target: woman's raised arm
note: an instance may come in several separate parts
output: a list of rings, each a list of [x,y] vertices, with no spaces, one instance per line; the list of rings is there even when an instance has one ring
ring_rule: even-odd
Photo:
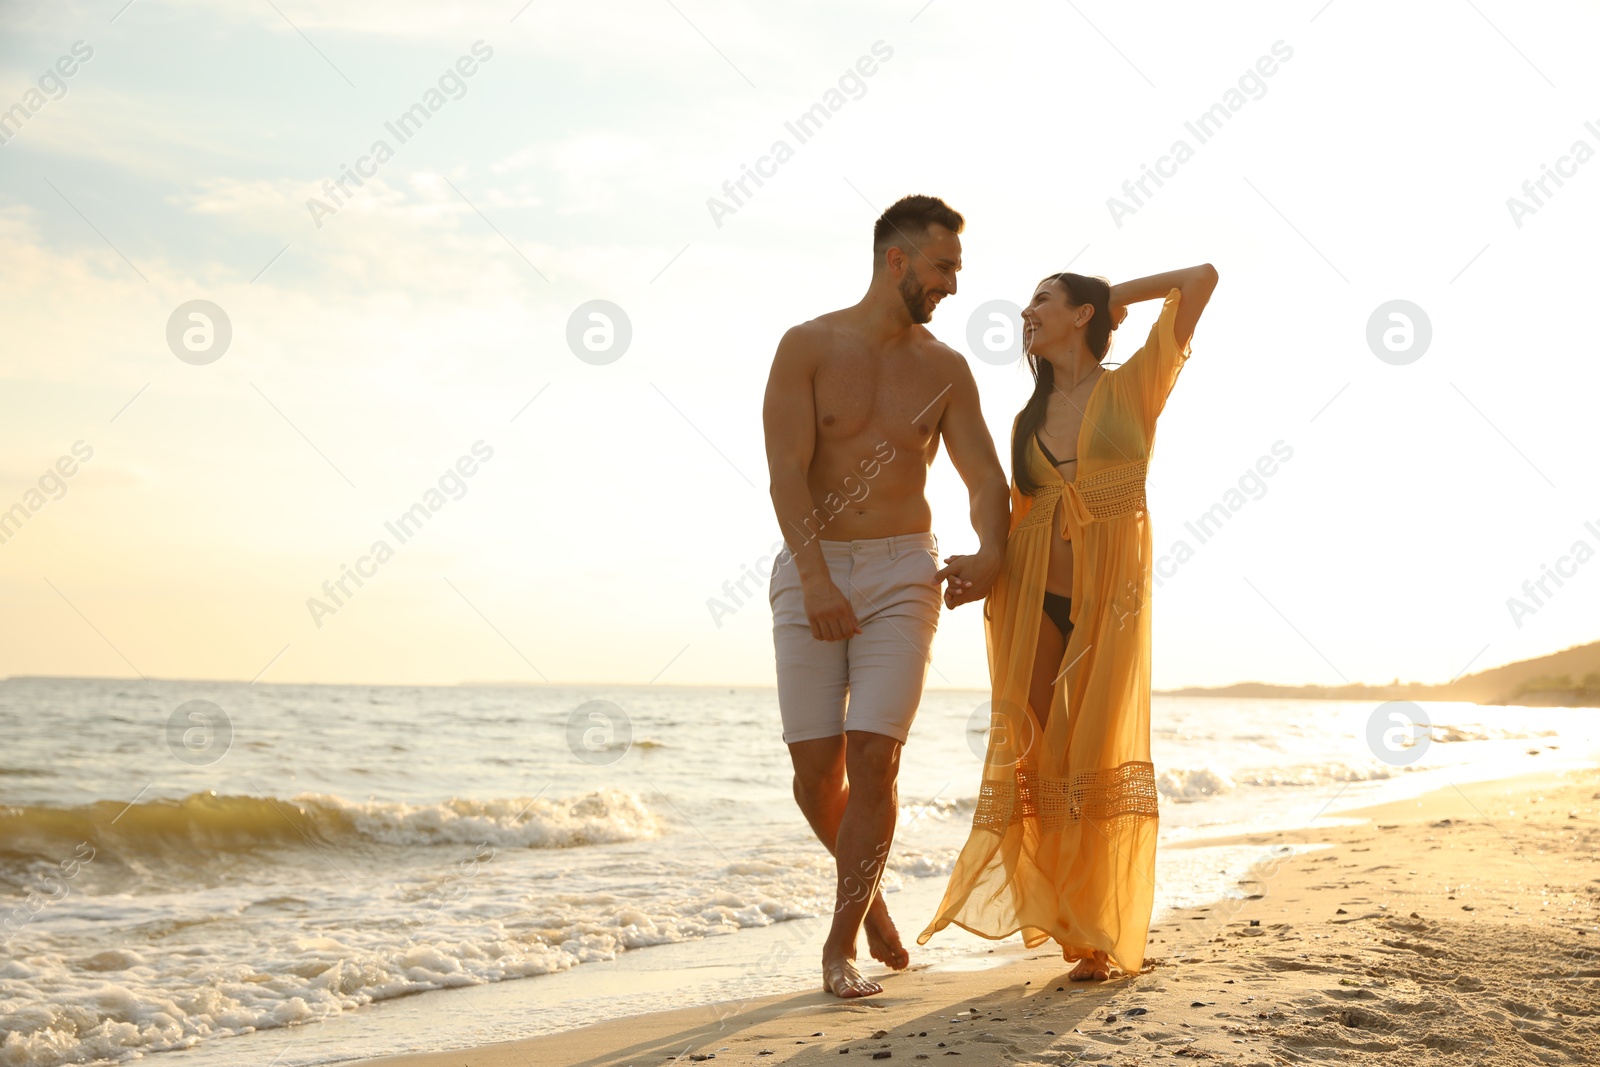
[[[1120,324],[1130,303],[1166,297],[1172,288],[1180,289],[1180,301],[1173,325],[1178,347],[1183,349],[1192,337],[1196,324],[1218,281],[1218,273],[1210,262],[1118,283],[1111,286],[1109,299],[1114,324]]]

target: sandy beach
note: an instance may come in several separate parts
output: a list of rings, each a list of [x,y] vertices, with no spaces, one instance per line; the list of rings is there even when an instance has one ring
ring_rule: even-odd
[[[1044,946],[1030,952],[1013,940],[974,960],[883,975],[883,995],[842,1003],[819,992],[753,997],[748,1001],[628,1017],[524,1041],[363,1061],[370,1067],[601,1067],[695,1061],[762,1065],[840,1063],[840,1058],[908,1060],[960,1055],[963,1065],[1205,1060],[1252,1065],[1378,1061],[1402,1064],[1573,1064],[1598,1062],[1600,1043],[1600,768],[1442,788],[1418,798],[1340,814],[1365,821],[1328,828],[1244,836],[1232,840],[1260,848],[1264,858],[1240,884],[1241,898],[1173,913],[1154,926],[1144,973],[1096,985],[1070,983],[1065,963]],[[1277,850],[1286,845],[1325,845],[1305,851]]]

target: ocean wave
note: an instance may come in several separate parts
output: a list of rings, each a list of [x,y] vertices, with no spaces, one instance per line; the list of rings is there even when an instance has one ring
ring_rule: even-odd
[[[271,847],[314,847],[320,845],[490,845],[507,848],[555,849],[626,842],[659,835],[661,822],[634,794],[609,788],[571,799],[513,798],[482,800],[456,798],[433,804],[347,800],[329,795],[305,794],[289,799],[207,793],[130,804],[108,801],[68,808],[17,806],[0,808],[0,868],[18,860],[31,862],[67,854],[76,842],[93,841],[99,854],[136,860],[188,851],[239,852]]]
[[[1174,770],[1162,770],[1157,776],[1157,789],[1161,795],[1177,800],[1194,800],[1228,793],[1234,790],[1236,783],[1230,775],[1218,769],[1209,766],[1196,768],[1182,768]]]
[[[1237,784],[1276,787],[1287,786],[1294,787],[1313,786],[1334,783],[1386,780],[1415,769],[1411,766],[1397,766],[1379,763],[1369,765],[1353,766],[1340,763],[1316,765],[1273,771],[1244,773],[1238,776]]]
[[[924,818],[944,819],[956,816],[969,815],[976,809],[977,797],[949,798],[937,797],[930,800],[902,800],[899,808],[900,830],[904,831],[917,820]]]
[[[1558,736],[1560,732],[1551,730],[1534,730],[1480,726],[1460,727],[1444,723],[1434,723],[1427,726],[1432,741],[1436,743],[1446,743],[1491,740],[1527,740]]]
[[[891,854],[886,869],[905,878],[920,878],[948,876],[954,868],[954,864],[960,852],[959,847],[929,851],[915,850],[897,850]]]
[[[1272,787],[1306,787],[1335,783],[1385,780],[1416,769],[1410,766],[1397,766],[1381,763],[1354,766],[1343,763],[1324,763],[1268,770],[1223,769],[1214,765],[1160,770],[1157,776],[1157,788],[1161,795],[1177,801],[1192,801],[1229,794],[1243,786]]]
[[[369,1004],[427,990],[484,984],[554,973],[642,948],[710,938],[828,913],[834,878],[834,861],[820,847],[797,854],[749,860],[704,872],[703,881],[528,896],[522,868],[497,869],[506,857],[490,857],[470,873],[453,871],[442,885],[417,885],[404,897],[366,900],[364,917],[306,927],[299,912],[300,898],[275,893],[250,901],[248,924],[220,914],[205,938],[172,939],[165,928],[142,924],[127,945],[109,948],[77,918],[69,917],[52,933],[25,926],[0,968],[0,1067],[52,1067],[187,1048],[221,1037],[321,1021]]]
[[[578,958],[564,947],[518,944],[494,939],[408,945],[386,953],[361,952],[334,938],[302,938],[294,945],[296,965],[268,972],[218,959],[211,982],[198,995],[175,982],[148,979],[149,959],[132,951],[107,951],[65,967],[54,958],[12,959],[0,967],[0,986],[16,1009],[0,1015],[0,1027],[6,1032],[0,1062],[5,1067],[56,1067],[63,1064],[136,1058],[146,1053],[190,1048],[210,1039],[319,1021],[374,1002],[423,991],[553,973],[573,966]],[[48,1000],[28,998],[27,987],[46,982],[52,986]]]

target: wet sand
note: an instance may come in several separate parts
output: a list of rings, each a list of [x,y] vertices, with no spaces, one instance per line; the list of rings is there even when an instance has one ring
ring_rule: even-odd
[[[861,1001],[841,1002],[820,992],[764,996],[753,982],[749,1000],[617,1019],[569,1032],[465,1050],[428,1052],[365,1062],[370,1067],[640,1067],[715,1060],[718,1065],[838,1064],[864,1059],[933,1060],[964,1065],[1182,1062],[1212,1060],[1234,1064],[1349,1063],[1455,1065],[1600,1063],[1600,769],[1445,787],[1417,798],[1339,815],[1368,820],[1357,825],[1241,836],[1230,841],[1260,847],[1268,858],[1240,883],[1241,898],[1174,913],[1153,927],[1144,973],[1093,985],[1067,981],[1069,965],[1045,946],[1027,951],[1014,939],[971,961],[890,973],[871,965],[886,991]],[[1278,857],[1281,845],[1328,845]]]

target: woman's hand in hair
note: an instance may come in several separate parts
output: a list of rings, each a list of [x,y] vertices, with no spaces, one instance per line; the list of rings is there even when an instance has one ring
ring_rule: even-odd
[[[1218,281],[1218,272],[1210,263],[1198,265],[1122,282],[1111,286],[1109,301],[1113,307],[1154,299],[1164,299],[1173,288],[1180,289],[1180,302],[1174,322],[1175,341],[1181,350],[1188,345],[1200,315],[1207,304]]]
[[[1127,316],[1128,308],[1127,304],[1114,304],[1110,306],[1111,328],[1114,330],[1118,328]]]

